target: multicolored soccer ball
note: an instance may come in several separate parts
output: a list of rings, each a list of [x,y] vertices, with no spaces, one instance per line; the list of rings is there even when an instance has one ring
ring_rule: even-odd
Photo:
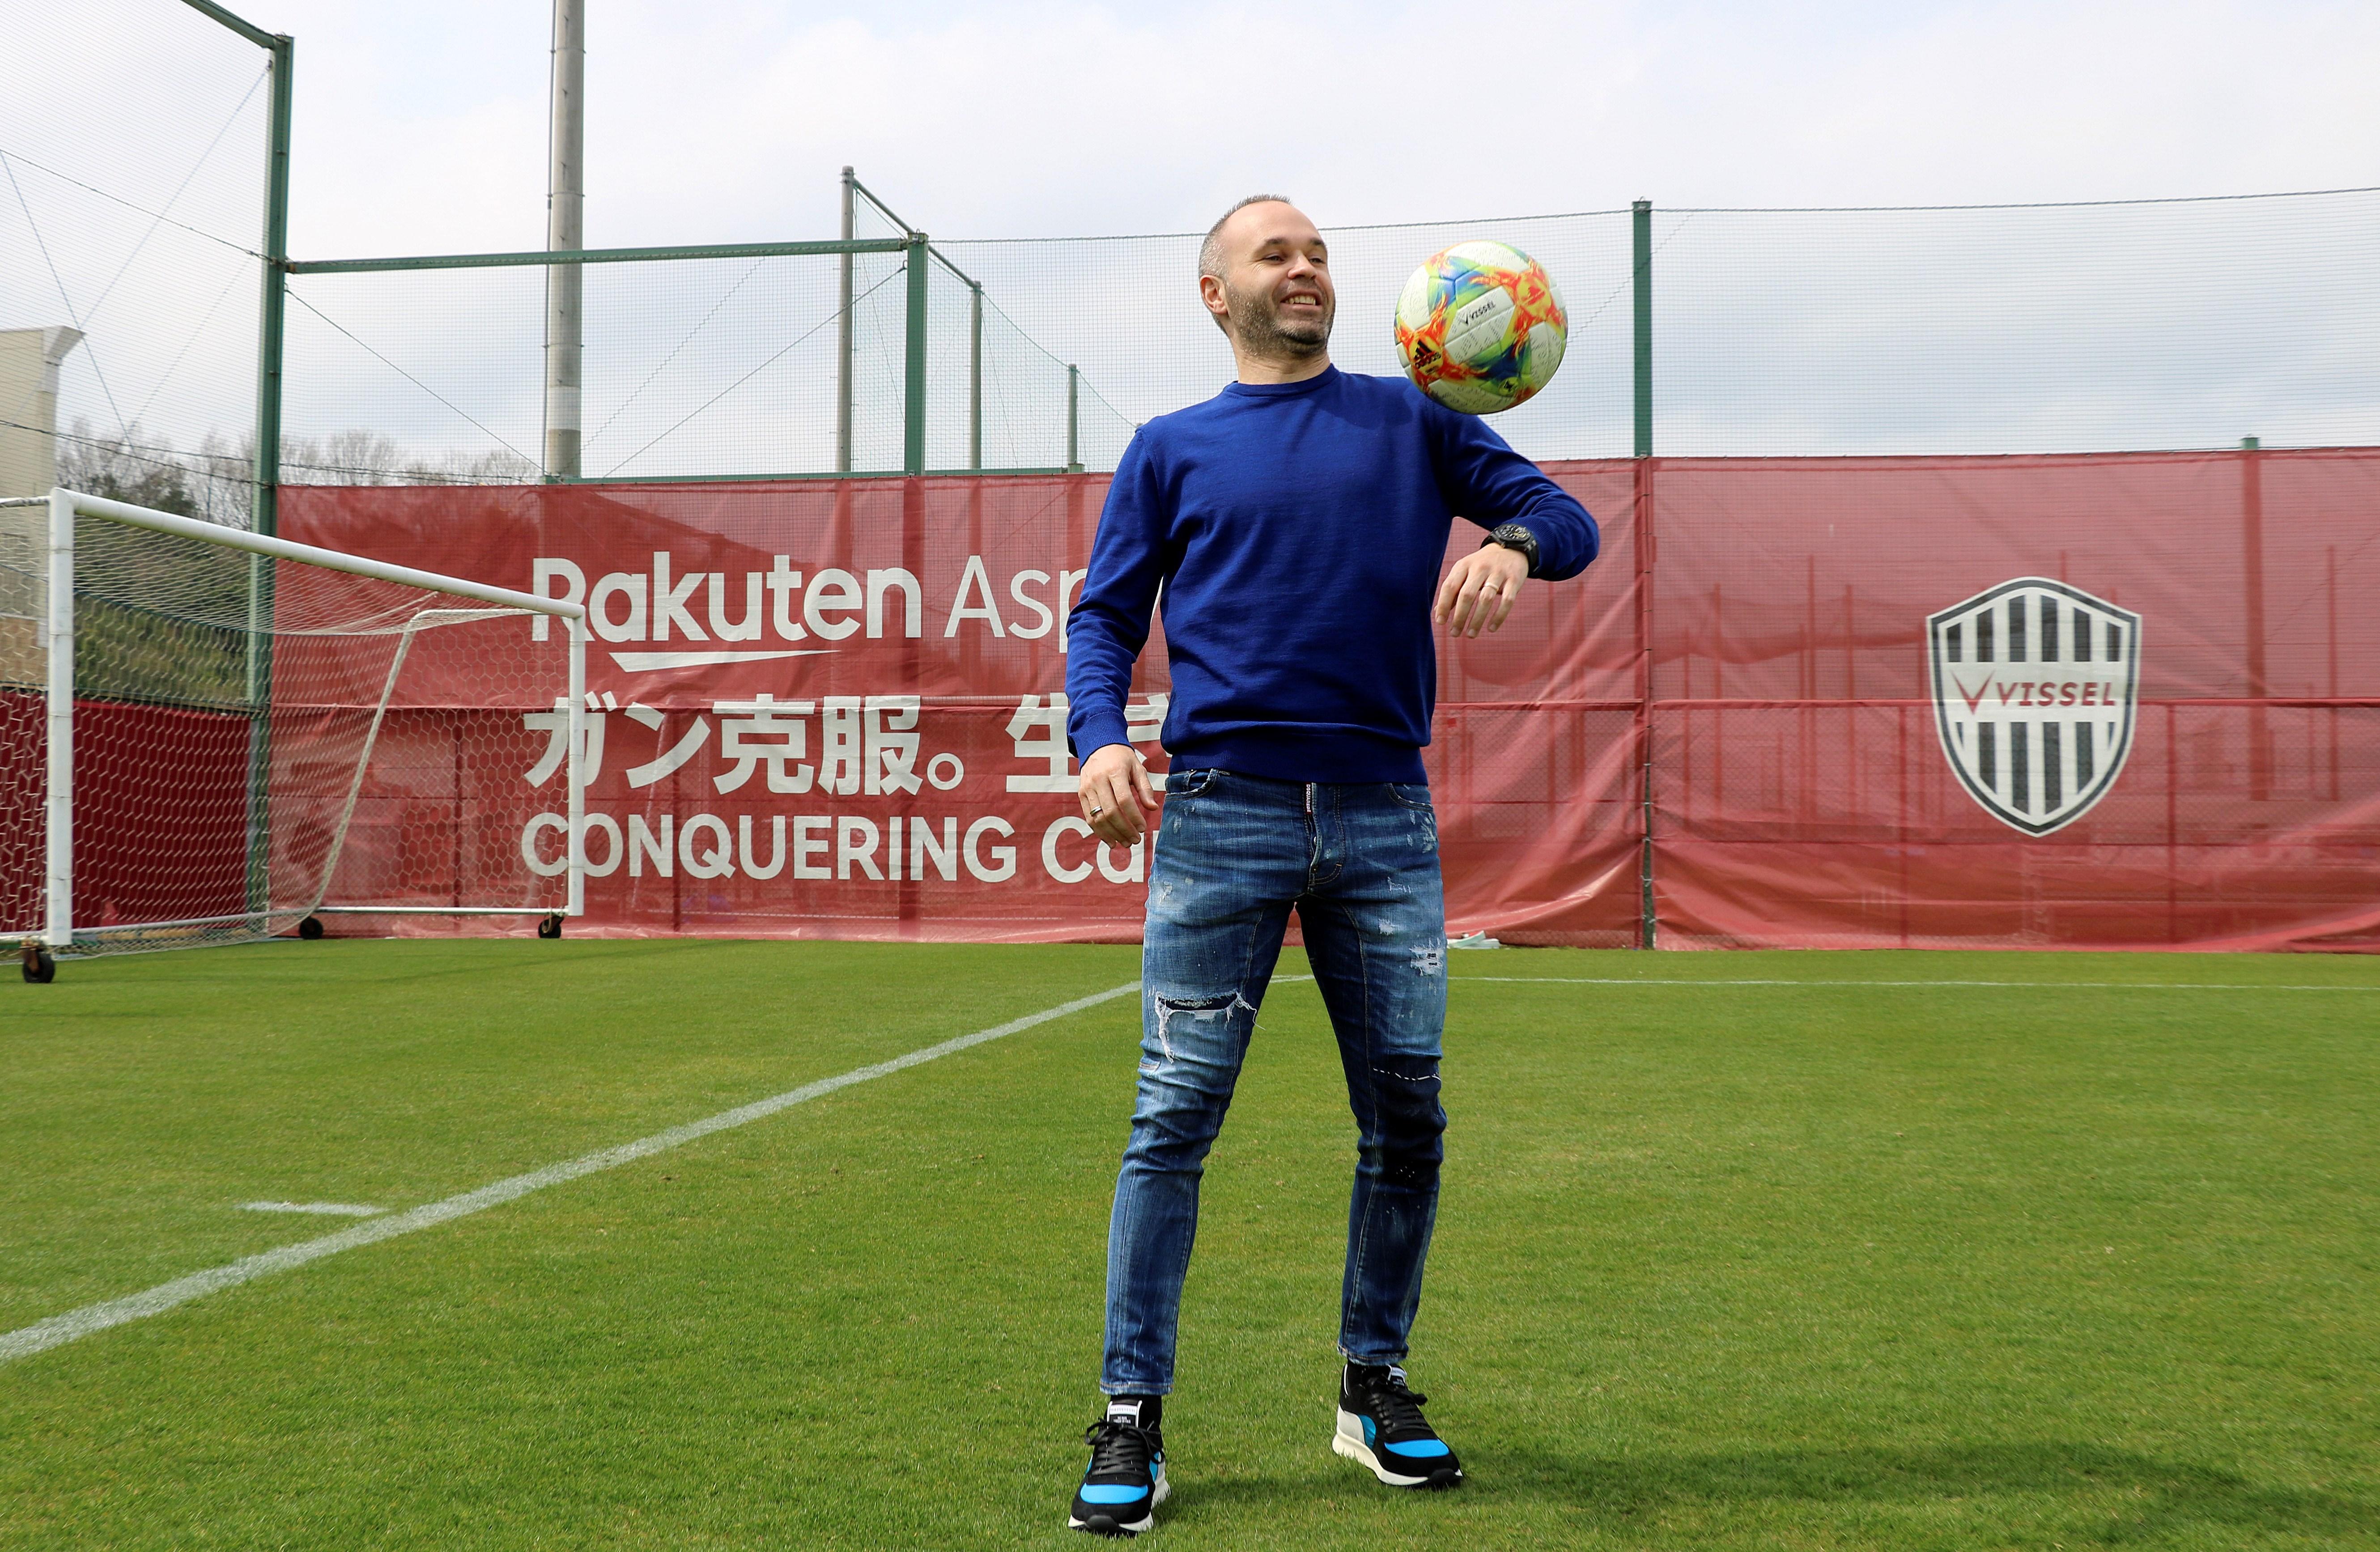
[[[1430,259],[1414,273],[1400,296],[1395,321],[1397,345],[1405,371],[1417,387],[1449,408],[1469,414],[1492,414],[1520,405],[1540,391],[1559,369],[1566,346],[1567,316],[1558,290],[1540,263],[1500,241],[1478,240],[1456,244]]]

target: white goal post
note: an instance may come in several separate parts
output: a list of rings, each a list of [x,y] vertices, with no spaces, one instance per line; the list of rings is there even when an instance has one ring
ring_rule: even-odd
[[[58,489],[46,497],[0,503],[0,792],[42,792],[38,901],[21,807],[15,851],[0,856],[0,931],[65,954],[254,940],[328,915],[574,917],[584,913],[585,612],[583,606]],[[546,862],[529,849],[519,814],[555,796],[564,811],[536,818],[561,833],[562,856]],[[539,616],[565,619],[567,631],[549,634]],[[564,792],[540,797],[559,774]]]

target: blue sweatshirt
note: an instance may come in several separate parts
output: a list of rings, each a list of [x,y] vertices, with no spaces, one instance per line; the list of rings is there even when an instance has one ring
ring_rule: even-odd
[[[1160,740],[1177,770],[1213,768],[1294,782],[1421,782],[1437,681],[1430,611],[1454,515],[1486,527],[1523,522],[1539,545],[1541,577],[1575,576],[1597,556],[1600,535],[1591,515],[1478,418],[1445,409],[1402,380],[1350,375],[1332,368],[1313,379],[1288,384],[1231,384],[1213,399],[1147,423],[1130,443],[1111,485],[1083,590],[1068,619],[1069,736],[1078,758],[1129,739],[1123,708],[1161,588],[1172,693]]]

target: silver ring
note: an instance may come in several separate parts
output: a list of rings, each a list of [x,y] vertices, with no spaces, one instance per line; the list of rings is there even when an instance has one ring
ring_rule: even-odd
[[[1103,811],[1101,807],[1094,806],[1091,811],[1094,817],[1100,815]]]

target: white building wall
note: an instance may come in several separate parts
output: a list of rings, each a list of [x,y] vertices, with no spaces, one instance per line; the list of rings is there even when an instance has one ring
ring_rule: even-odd
[[[56,405],[61,360],[83,337],[76,329],[62,326],[0,331],[0,497],[43,495],[56,483]]]

